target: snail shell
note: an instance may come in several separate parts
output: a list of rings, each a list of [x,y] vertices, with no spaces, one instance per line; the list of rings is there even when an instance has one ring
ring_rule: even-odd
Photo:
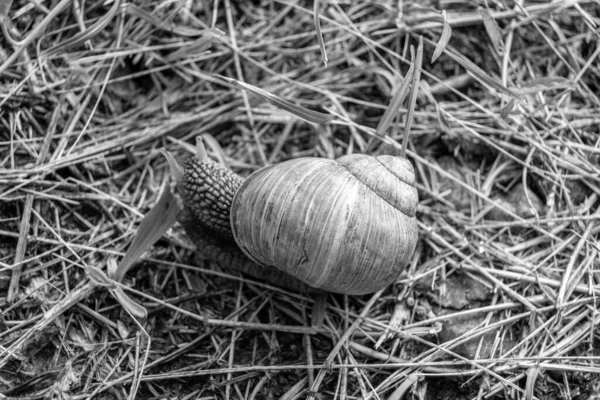
[[[417,225],[415,215],[418,199],[412,165],[407,159],[389,156],[348,155],[335,160],[312,158],[300,158],[261,169],[247,178],[235,194],[231,208],[231,225],[235,241],[246,255],[260,265],[275,266],[312,287],[338,293],[361,294],[374,292],[394,282],[403,271],[413,255],[417,240]]]

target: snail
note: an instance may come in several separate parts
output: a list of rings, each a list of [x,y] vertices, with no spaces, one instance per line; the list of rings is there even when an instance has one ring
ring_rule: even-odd
[[[178,178],[177,189],[184,207],[179,220],[203,257],[213,259],[223,265],[231,265],[254,276],[268,275],[276,283],[283,283],[299,291],[322,291],[357,295],[375,292],[394,282],[405,269],[413,254],[417,241],[416,209],[418,198],[413,167],[406,158],[384,155],[376,157],[359,154],[347,155],[335,160],[308,157],[294,159],[260,169],[244,179],[225,167],[208,159],[202,140],[197,141],[197,155],[182,164],[183,174]]]

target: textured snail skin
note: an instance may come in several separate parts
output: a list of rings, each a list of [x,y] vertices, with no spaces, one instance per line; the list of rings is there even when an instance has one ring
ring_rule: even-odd
[[[394,282],[404,270],[411,258],[417,243],[417,225],[415,215],[418,200],[412,165],[406,159],[388,156],[349,155],[336,160],[313,158],[297,159],[259,170],[245,180],[234,196],[231,211],[231,223],[235,240],[243,252],[259,265],[274,265],[310,286],[328,291],[349,294],[364,294],[374,292]]]
[[[210,161],[200,161],[195,158],[190,158],[183,165],[184,176],[177,189],[183,199],[183,209],[178,219],[197,249],[196,258],[202,260],[211,260],[223,267],[247,274],[253,277],[290,290],[301,293],[319,293],[323,291],[309,286],[286,273],[275,268],[258,265],[244,254],[234,240],[230,226],[230,213],[231,203],[234,195],[243,182],[243,178],[217,163]]]
[[[195,158],[190,158],[182,165],[184,173],[183,179],[178,189],[182,196],[186,210],[181,218],[185,220],[195,220],[199,225],[197,229],[228,239],[233,239],[229,221],[231,205],[234,194],[243,182],[243,178],[219,164],[209,161],[200,161]]]

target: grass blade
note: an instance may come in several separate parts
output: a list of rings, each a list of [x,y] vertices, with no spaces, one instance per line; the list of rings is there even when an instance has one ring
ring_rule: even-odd
[[[137,231],[133,241],[117,269],[114,279],[119,282],[122,280],[128,270],[137,259],[149,248],[175,223],[181,209],[175,196],[170,187],[165,187],[157,203],[143,219]]]
[[[541,369],[538,363],[536,365],[528,369],[527,374],[525,396],[525,400],[530,400],[534,399],[534,391],[535,383],[539,374]]]
[[[402,83],[395,93],[379,123],[376,130],[377,135],[383,136],[396,116],[401,105],[404,101],[408,93],[409,85],[414,72],[414,62],[411,62],[410,67]]]
[[[521,96],[509,89],[496,79],[492,77],[471,61],[461,54],[451,50],[447,49],[445,54],[447,54],[464,68],[470,74],[481,83],[498,91],[506,95],[520,99]]]
[[[413,116],[417,98],[420,78],[422,69],[423,49],[423,37],[420,35],[416,57],[414,58],[415,70],[411,82],[411,89],[408,101],[408,110],[405,128],[401,151],[401,156],[405,156],[406,149],[408,145],[408,140],[412,124]]]
[[[125,293],[121,287],[117,287],[110,291],[115,297],[118,301],[132,317],[139,321],[144,321],[147,316],[147,312],[146,308],[142,306],[133,300]]]
[[[44,56],[50,56],[58,53],[68,48],[78,46],[83,44],[90,39],[104,31],[104,30],[112,20],[118,11],[120,6],[120,0],[116,0],[110,10],[94,24],[85,30],[62,42],[49,48],[41,54]]]
[[[321,29],[319,14],[320,6],[320,0],[314,0],[314,7],[313,11],[314,21],[315,28],[320,49],[325,67],[327,67],[328,59],[325,47],[325,45]]]
[[[480,8],[479,12],[482,18],[484,26],[488,35],[490,38],[493,46],[498,55],[503,53],[504,45],[502,38],[501,31],[496,21],[491,14],[487,8]]]
[[[432,56],[431,63],[433,64],[439,57],[444,51],[451,37],[452,33],[452,29],[450,25],[447,20],[446,12],[445,9],[442,13],[443,21],[442,20],[443,26],[442,33]]]
[[[292,103],[284,99],[257,87],[234,79],[215,74],[215,76],[237,87],[245,90],[280,108],[293,114],[307,121],[320,124],[323,124],[332,120],[334,116],[310,110]]]
[[[561,90],[574,88],[576,83],[569,79],[562,77],[555,76],[553,77],[545,77],[533,79],[526,82],[522,84],[521,88],[516,89],[517,92],[521,94],[531,94],[551,90],[559,89]]]

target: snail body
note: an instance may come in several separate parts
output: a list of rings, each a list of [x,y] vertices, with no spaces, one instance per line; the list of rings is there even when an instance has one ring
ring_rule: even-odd
[[[190,159],[183,165],[184,173],[180,186],[184,207],[182,223],[194,241],[203,241],[205,247],[208,236],[223,244],[229,254],[245,254],[248,259],[241,263],[255,270],[265,267],[269,271],[274,267],[311,288],[345,294],[362,294],[374,292],[394,282],[403,271],[411,258],[417,243],[417,225],[415,215],[418,200],[412,165],[404,158],[389,156],[348,155],[335,160],[315,158],[300,158],[260,169],[244,180],[226,168],[203,157]]]

